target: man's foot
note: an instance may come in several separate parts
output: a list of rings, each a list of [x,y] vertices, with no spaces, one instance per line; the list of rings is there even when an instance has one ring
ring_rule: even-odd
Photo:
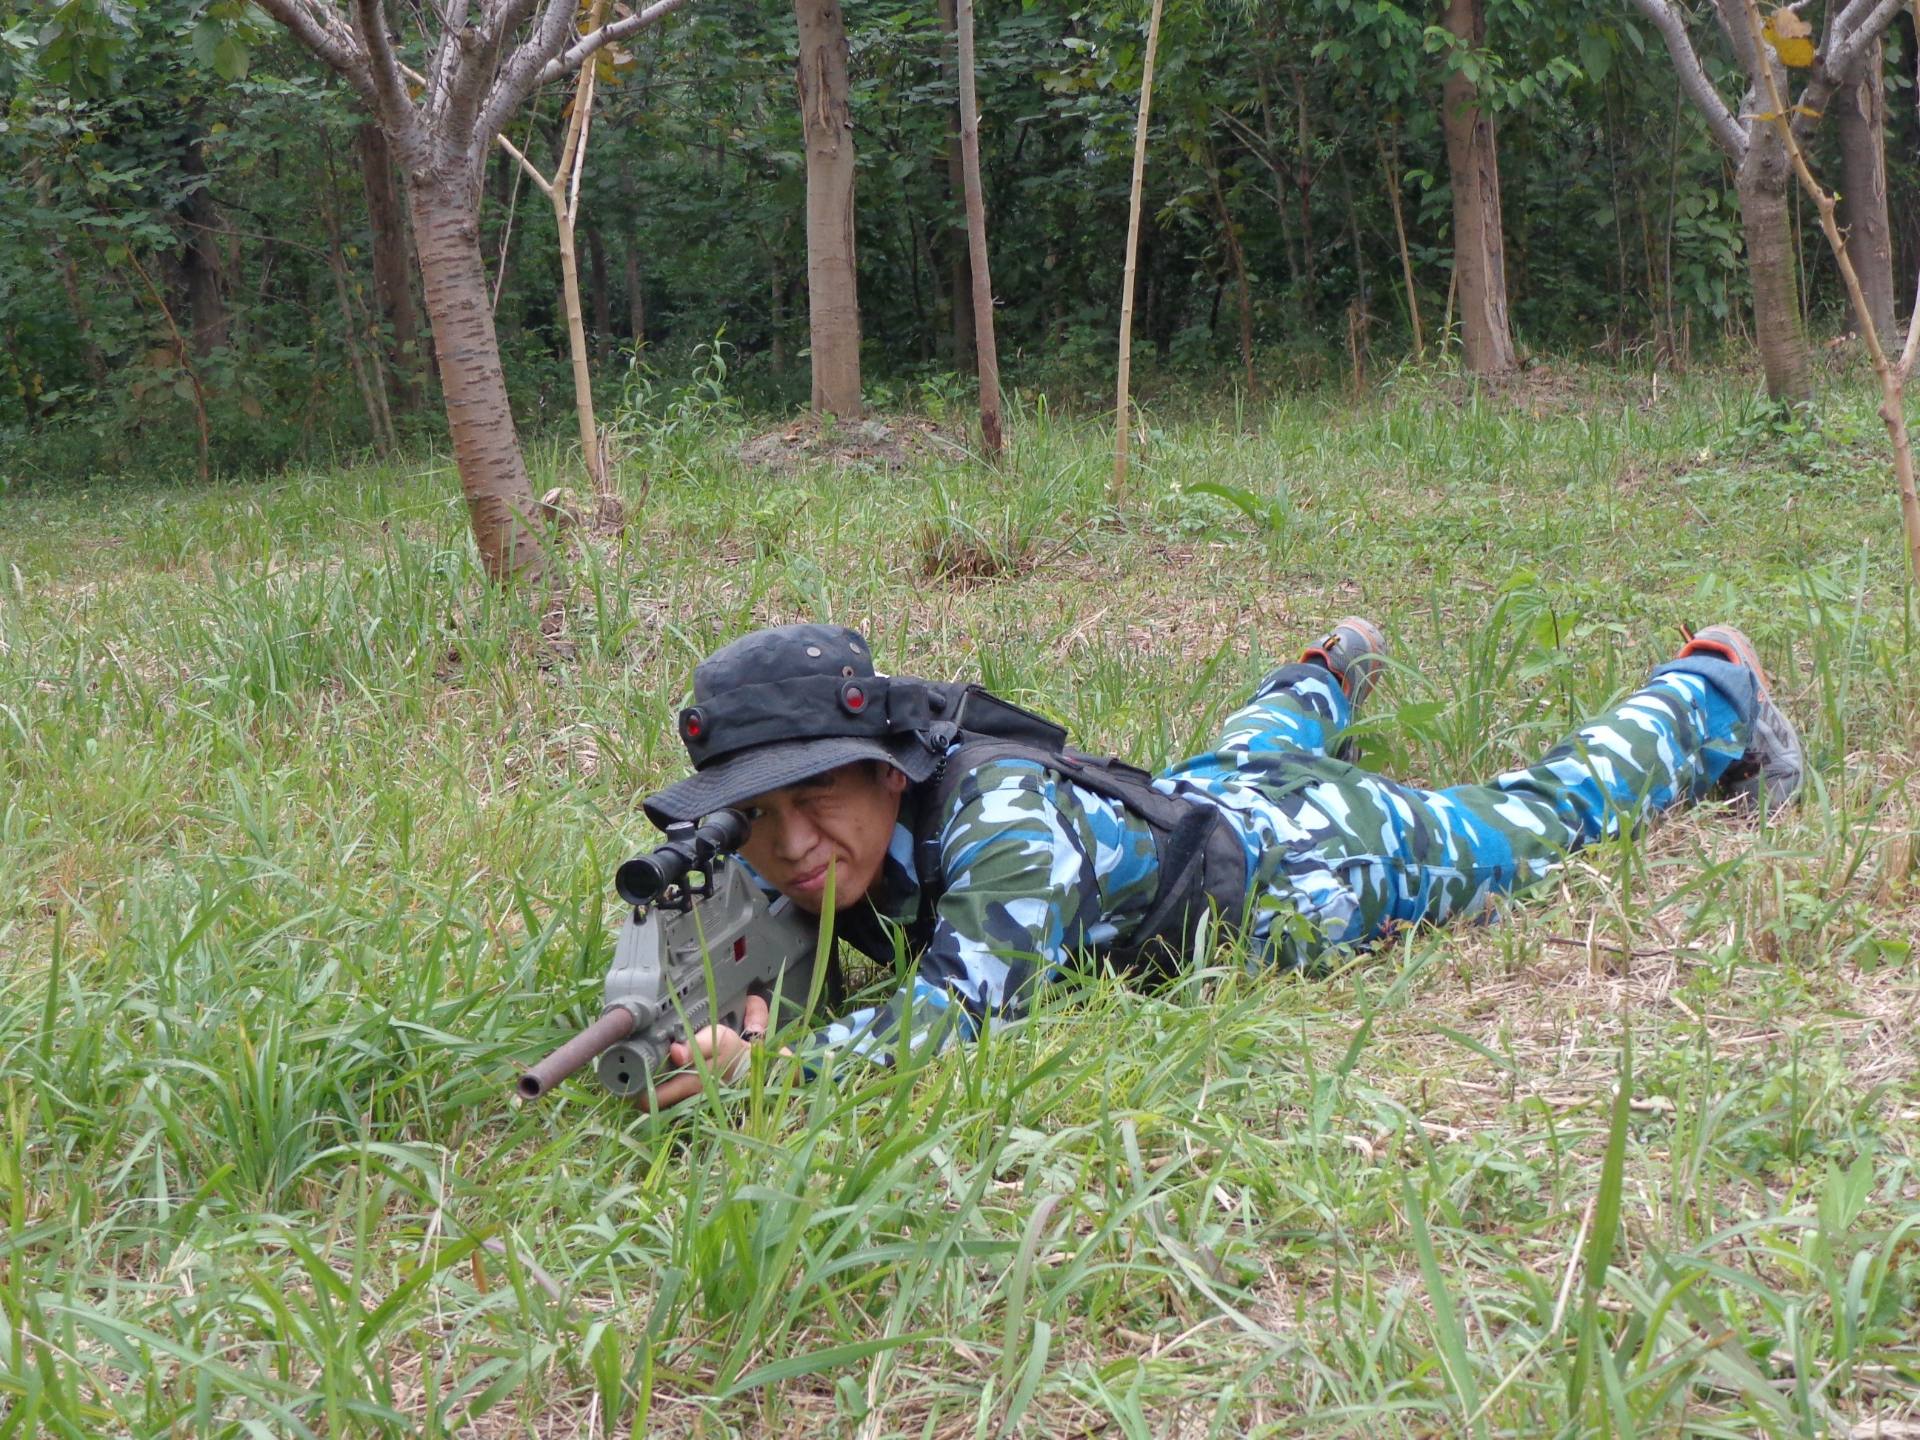
[[[1320,664],[1335,675],[1356,711],[1373,687],[1383,666],[1388,644],[1380,627],[1366,618],[1355,615],[1342,618],[1326,636],[1302,653],[1301,662]]]
[[[1751,640],[1732,625],[1715,624],[1692,634],[1679,652],[1680,657],[1704,654],[1748,668],[1755,676],[1757,703],[1747,750],[1739,761],[1722,777],[1721,790],[1729,797],[1750,799],[1772,811],[1786,804],[1796,795],[1804,782],[1805,764],[1803,747],[1795,726],[1772,697],[1771,686]]]

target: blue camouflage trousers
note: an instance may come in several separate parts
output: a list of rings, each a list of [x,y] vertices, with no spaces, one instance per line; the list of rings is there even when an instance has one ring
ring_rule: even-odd
[[[1305,964],[1329,948],[1365,946],[1398,926],[1476,916],[1496,897],[1543,879],[1580,846],[1633,830],[1658,811],[1707,795],[1744,750],[1757,699],[1751,671],[1718,659],[1695,655],[1660,665],[1645,686],[1556,745],[1538,764],[1501,773],[1486,783],[1429,790],[1394,782],[1329,754],[1353,716],[1350,702],[1328,669],[1305,662],[1280,667],[1226,723],[1214,749],[1162,772],[1160,788],[1219,805],[1246,845],[1254,907],[1251,938],[1279,964]]]

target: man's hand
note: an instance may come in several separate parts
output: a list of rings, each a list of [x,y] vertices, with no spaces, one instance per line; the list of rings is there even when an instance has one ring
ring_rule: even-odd
[[[752,1042],[763,1035],[771,1017],[767,999],[751,994],[744,1004],[742,1032],[723,1025],[705,1027],[694,1035],[692,1042],[676,1041],[670,1045],[668,1059],[679,1071],[657,1085],[650,1096],[640,1097],[653,1108],[666,1110],[701,1092],[710,1073],[730,1082],[746,1074]]]

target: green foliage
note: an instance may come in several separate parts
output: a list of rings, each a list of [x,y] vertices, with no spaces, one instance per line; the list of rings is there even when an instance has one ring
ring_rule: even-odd
[[[1208,2],[1171,5],[1163,27],[1136,299],[1136,388],[1146,396],[1217,388],[1239,369],[1237,246],[1248,278],[1256,382],[1306,390],[1351,373],[1353,342],[1375,375],[1404,355],[1412,334],[1387,179],[1399,187],[1417,296],[1432,343],[1449,295],[1451,201],[1438,101],[1448,71],[1470,74],[1499,122],[1511,311],[1524,349],[1539,354],[1586,351],[1682,366],[1746,335],[1740,224],[1720,155],[1676,96],[1661,48],[1628,12],[1548,0],[1488,0],[1486,44],[1461,46],[1417,6],[1341,0],[1252,8]],[[197,395],[206,395],[214,467],[234,472],[351,452],[377,440],[350,372],[356,355],[390,382],[431,385],[421,353],[396,357],[372,286],[372,238],[355,147],[360,102],[242,0],[0,0],[0,164],[14,181],[0,196],[0,445],[9,484],[41,476],[175,471],[196,464]],[[729,337],[729,391],[755,412],[792,409],[808,399],[802,143],[792,88],[792,8],[775,0],[702,0],[607,58],[583,189],[582,259],[596,349],[639,353],[661,374],[682,375],[711,336]],[[993,0],[979,12],[978,86],[1004,380],[1078,408],[1108,404],[1144,15],[1139,5]],[[865,371],[883,403],[973,368],[954,333],[956,304],[965,309],[963,228],[947,165],[955,90],[937,7],[883,0],[850,13]],[[480,225],[516,421],[535,435],[571,424],[570,380],[550,210],[498,152],[489,161]],[[512,139],[539,160],[559,145],[567,87],[553,86],[516,118]],[[1913,188],[1914,112],[1896,93],[1889,107],[1890,191]],[[1812,227],[1802,227],[1814,304],[1824,313],[1840,301]],[[1907,33],[1895,30],[1887,63],[1897,88],[1911,68]],[[620,366],[595,364],[603,404],[618,403]],[[331,264],[335,232],[350,295],[343,315]],[[418,60],[418,34],[400,26],[401,51]],[[1896,226],[1904,274],[1915,238]]]

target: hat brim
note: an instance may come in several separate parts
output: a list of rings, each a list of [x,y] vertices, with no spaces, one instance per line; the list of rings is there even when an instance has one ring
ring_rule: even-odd
[[[698,820],[719,810],[735,807],[750,799],[864,760],[879,760],[903,772],[915,784],[930,778],[937,766],[939,758],[916,737],[904,736],[890,746],[875,740],[853,737],[823,737],[757,746],[721,759],[644,800],[643,809],[656,826]]]

